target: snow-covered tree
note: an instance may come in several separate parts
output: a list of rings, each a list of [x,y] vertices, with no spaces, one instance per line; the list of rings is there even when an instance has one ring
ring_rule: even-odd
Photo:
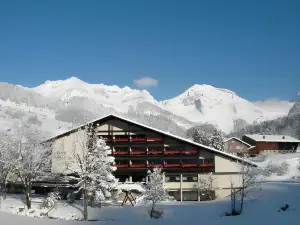
[[[88,204],[92,201],[96,202],[100,202],[112,196],[112,191],[116,189],[118,184],[118,180],[114,177],[113,172],[117,168],[113,166],[114,162],[114,157],[110,156],[111,151],[103,139],[96,136],[94,127],[91,125],[85,127],[83,134],[78,140],[77,138],[77,144],[79,145],[79,149],[74,147],[73,151],[72,158],[66,165],[66,168],[74,173],[78,178],[78,182],[75,186],[78,188],[78,192],[82,192],[84,209],[83,214],[84,220],[88,220]],[[73,164],[76,164],[75,169]]]
[[[210,139],[210,144],[209,146],[216,149],[221,151],[225,151],[225,148],[223,140],[223,136],[221,130],[215,129],[213,134]]]
[[[201,195],[202,193],[207,195],[209,201],[210,200],[214,200],[216,197],[215,193],[216,187],[215,189],[214,182],[215,178],[213,177],[212,173],[210,173],[208,174],[202,175],[200,176],[198,181],[194,186],[194,188],[198,189]]]
[[[16,151],[11,151],[14,146],[13,143],[11,143],[9,134],[8,136],[6,132],[1,132],[0,135],[0,191],[2,194],[3,199],[5,199],[6,198],[7,184],[10,177],[12,173],[12,171],[14,164],[14,160],[15,158],[13,154]]]
[[[193,141],[204,145],[209,146],[210,142],[210,138],[207,136],[205,132],[198,128],[197,128],[192,131],[192,137]]]
[[[144,200],[146,201],[150,201],[152,204],[150,215],[151,218],[155,218],[155,212],[156,214],[155,208],[156,204],[160,201],[164,201],[169,200],[171,199],[167,192],[165,188],[164,174],[162,172],[162,168],[154,168],[152,173],[151,171],[149,175],[148,176],[148,180],[147,180],[145,193]]]
[[[38,130],[35,126],[30,126],[23,123],[21,124],[16,124],[11,132],[14,132],[14,136],[10,138],[11,143],[11,147],[10,149],[14,157],[12,172],[22,184],[25,190],[25,196],[26,204],[29,210],[31,207],[31,201],[32,183],[36,180],[41,179],[46,179],[51,176],[50,169],[50,159],[51,151],[50,144],[46,143],[41,143],[44,139],[42,132]]]

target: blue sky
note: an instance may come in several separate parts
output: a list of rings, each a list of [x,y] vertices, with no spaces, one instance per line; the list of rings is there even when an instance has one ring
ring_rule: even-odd
[[[146,87],[153,96],[160,100],[176,96],[194,84],[210,84],[217,87],[227,88],[237,92],[241,96],[252,101],[273,98],[279,98],[285,100],[295,99],[300,87],[300,1],[294,0],[284,1],[280,0],[246,1],[221,0],[185,1],[166,0],[106,1],[97,0],[81,1],[73,0],[55,1],[10,0],[0,2],[0,80],[29,87],[35,86],[47,80],[65,79],[73,75],[89,83],[100,83],[138,88],[134,81],[145,77],[149,77],[137,83],[139,87]]]

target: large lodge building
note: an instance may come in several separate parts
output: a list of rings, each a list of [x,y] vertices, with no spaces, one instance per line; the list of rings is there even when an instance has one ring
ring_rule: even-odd
[[[166,187],[170,195],[174,196],[176,200],[182,201],[189,200],[206,200],[206,193],[200,193],[194,188],[200,177],[208,173],[212,173],[214,178],[215,195],[220,198],[230,195],[230,185],[232,180],[235,188],[240,188],[239,162],[244,162],[251,166],[256,166],[256,164],[244,160],[238,157],[194,142],[147,126],[116,115],[109,115],[104,117],[90,122],[95,127],[97,135],[103,137],[110,148],[115,159],[116,167],[115,176],[122,182],[145,182],[147,175],[147,171],[157,167],[162,167],[165,174]],[[71,157],[72,151],[80,151],[81,146],[77,138],[83,134],[83,126],[64,133],[50,139],[53,149],[52,168],[52,172],[68,174],[69,173],[66,169],[63,155]]]

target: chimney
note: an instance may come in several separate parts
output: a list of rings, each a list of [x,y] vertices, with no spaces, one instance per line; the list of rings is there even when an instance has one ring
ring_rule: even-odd
[[[282,136],[282,139],[285,139],[285,136]]]
[[[265,135],[263,135],[263,139],[265,139]]]

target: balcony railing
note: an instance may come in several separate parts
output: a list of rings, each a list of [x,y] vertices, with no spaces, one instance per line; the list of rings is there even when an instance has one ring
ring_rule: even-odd
[[[161,164],[148,164],[147,167],[150,168],[163,167],[163,165]]]
[[[146,164],[131,164],[130,167],[133,168],[145,168],[146,166]]]
[[[147,142],[160,142],[164,139],[161,138],[147,138]]]
[[[179,163],[177,164],[164,164],[164,167],[167,168],[178,168],[182,165]]]
[[[116,168],[128,168],[128,164],[119,164],[114,166],[118,167]]]
[[[130,155],[146,155],[147,154],[146,151],[132,151],[131,150]]]
[[[128,155],[128,151],[113,151],[113,153],[112,151],[113,155]]]
[[[181,164],[183,168],[197,167],[198,167],[198,164],[197,163],[193,164],[189,163],[183,163]]]
[[[116,138],[112,140],[115,142],[128,142],[129,139],[127,138]]]
[[[147,154],[150,155],[159,155],[163,154],[163,150],[148,150]]]
[[[197,154],[197,150],[182,150],[182,154],[194,155]]]
[[[180,154],[180,150],[168,150],[164,152],[164,155],[175,155]]]
[[[213,167],[215,165],[213,164],[199,164],[199,167]]]
[[[131,138],[130,141],[133,142],[146,142],[146,138]]]

